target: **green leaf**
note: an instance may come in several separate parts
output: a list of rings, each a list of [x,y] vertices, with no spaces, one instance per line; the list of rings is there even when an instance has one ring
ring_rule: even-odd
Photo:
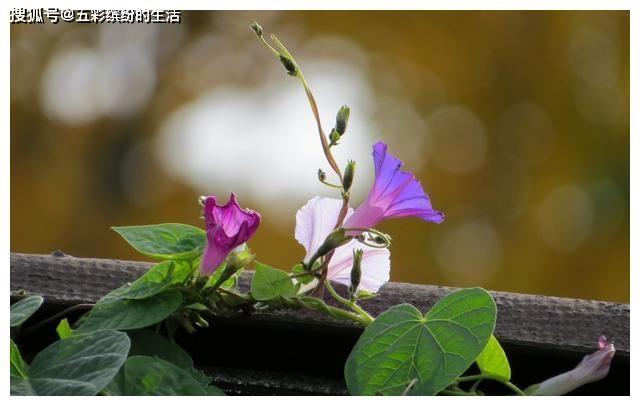
[[[296,288],[288,273],[283,271],[263,264],[256,261],[256,270],[251,282],[250,292],[254,299],[261,301],[271,300],[281,296],[293,296],[296,292]]]
[[[450,384],[470,366],[485,347],[494,329],[496,316],[496,306],[491,296],[483,288],[461,289],[448,295],[437,302],[425,316],[416,308],[408,304],[396,305],[381,314],[362,334],[351,353],[345,366],[345,378],[349,392],[353,395],[372,395],[376,394],[399,395],[413,378],[418,380],[408,394],[415,395],[435,395]]]
[[[103,305],[117,301],[121,300],[124,298],[123,296],[130,286],[129,284],[125,284],[114,290],[108,293],[100,299],[98,301],[95,306]]]
[[[233,290],[237,288],[239,275],[243,272],[244,269],[240,269],[235,273],[223,282],[218,286],[226,289]],[[223,262],[212,274],[205,285],[205,287],[210,287],[214,286],[223,275],[223,271],[227,265],[227,262]]]
[[[487,344],[476,360],[477,365],[483,374],[491,376],[499,380],[508,382],[511,378],[511,371],[508,359],[503,349],[497,339],[492,335]]]
[[[171,363],[191,374],[193,378],[205,386],[210,383],[211,378],[207,377],[194,367],[192,358],[185,350],[165,337],[148,329],[141,329],[127,332],[131,341],[131,348],[129,352],[129,356],[149,356],[159,358]],[[110,395],[124,395],[126,391],[125,384],[124,368],[121,368],[119,372],[105,389]]]
[[[141,329],[139,330],[129,331],[128,334],[131,340],[131,349],[129,355],[134,356],[141,355],[158,357],[175,365],[181,368],[186,369],[192,368],[194,364],[190,355],[178,345],[172,342],[167,338],[148,329]]]
[[[195,379],[187,372],[175,365],[159,358],[144,356],[131,356],[124,365],[125,387],[124,394],[130,396],[140,395],[149,396],[153,395],[168,396],[180,395],[185,396],[203,396],[210,395],[207,387],[203,385]]]
[[[76,330],[78,332],[86,332],[106,329],[123,330],[130,330],[142,328],[155,324],[165,319],[179,309],[182,303],[182,294],[176,290],[169,290],[145,299],[136,300],[130,299],[122,299],[108,302],[105,304],[98,304],[94,307]]]
[[[60,322],[56,328],[56,331],[60,339],[64,339],[72,336],[73,334],[73,330],[72,330],[68,321],[65,317]]]
[[[296,280],[303,284],[306,284],[311,282],[315,279],[313,275],[303,275],[305,276],[296,277]],[[292,269],[292,274],[299,274],[305,272],[306,272],[302,264],[296,264]]]
[[[184,282],[191,273],[189,266],[185,262],[178,263],[174,261],[165,261],[154,266],[122,292],[118,296],[122,298],[133,299],[142,299],[150,297],[159,293],[165,290],[170,286]]]
[[[28,380],[28,366],[22,358],[19,350],[13,340],[10,340],[10,394],[13,396],[26,396],[35,395],[35,394]]]
[[[137,355],[142,355],[158,357],[179,367],[192,375],[192,377],[205,386],[211,383],[211,378],[202,373],[201,371],[195,368],[191,357],[182,347],[163,336],[147,329],[130,331],[129,335],[132,341],[132,347],[130,352],[130,356]]]
[[[126,334],[111,330],[105,330],[87,334],[77,334],[64,340],[60,340],[48,346],[36,356],[29,369],[29,381],[35,392],[39,395],[73,395],[90,396],[95,395],[99,392],[111,381],[125,361],[130,347],[130,341]]]
[[[10,326],[13,327],[21,325],[23,323],[36,312],[43,302],[43,298],[40,296],[31,296],[21,300],[10,307]]]
[[[198,228],[189,225],[173,223],[168,223],[164,224],[136,226],[112,227],[112,229],[122,236],[131,246],[141,253],[154,258],[163,260],[172,259],[190,260],[196,257],[202,253],[206,244],[206,232]]]
[[[206,388],[206,389],[208,396],[226,396],[226,394],[222,390],[217,387],[213,385],[208,385]]]

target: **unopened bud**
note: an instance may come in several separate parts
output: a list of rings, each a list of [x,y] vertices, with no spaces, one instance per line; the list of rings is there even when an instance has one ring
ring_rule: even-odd
[[[176,316],[178,324],[180,325],[190,334],[194,333],[196,330],[193,326],[193,325],[190,319],[184,314],[180,314]]]
[[[318,173],[317,173],[319,181],[324,182],[326,179],[326,174],[322,169],[318,169]]]
[[[365,300],[377,296],[374,293],[362,290],[361,290],[357,292],[356,297],[359,300]]]
[[[235,251],[231,253],[227,259],[227,264],[225,268],[224,273],[229,273],[232,275],[243,268],[254,260],[255,256],[251,253],[249,249],[245,249],[245,250],[237,252]]]
[[[326,255],[337,248],[351,240],[352,238],[351,236],[347,236],[344,228],[338,228],[330,233],[322,244],[317,250],[315,254],[311,257],[307,265],[307,269],[313,266],[313,265],[317,259]]]
[[[353,251],[353,263],[350,276],[350,280],[351,284],[349,288],[350,297],[354,297],[358,289],[361,279],[362,272],[361,271],[361,265],[363,254],[363,249],[357,249]]]
[[[336,130],[335,128],[333,129],[332,129],[329,135],[329,138],[331,145],[338,145],[340,141],[341,136],[340,135]]]
[[[222,270],[219,275],[215,282],[208,290],[215,290],[236,273],[242,269],[247,265],[252,262],[255,257],[247,248],[246,250],[237,252],[233,251],[227,258],[226,266]]]
[[[347,193],[350,189],[352,185],[354,177],[356,164],[355,161],[349,160],[344,172],[342,184],[344,192]]]
[[[566,394],[585,384],[601,380],[607,376],[615,353],[615,348],[612,342],[608,341],[605,336],[601,336],[599,340],[599,349],[593,353],[584,357],[580,363],[572,370],[548,379],[541,383],[533,385],[525,390],[526,395],[545,396],[558,396]]]
[[[197,326],[202,328],[206,328],[209,327],[209,323],[198,314],[192,314],[191,318],[192,318],[193,323]]]
[[[262,37],[263,33],[263,30],[261,26],[256,22],[255,22],[251,24],[251,28],[254,33],[259,37]]]
[[[292,61],[292,60],[287,57],[283,55],[279,56],[281,62],[285,68],[288,74],[292,76],[296,76],[297,74],[297,69],[295,65]]]
[[[338,112],[336,118],[336,124],[335,128],[339,135],[343,135],[346,131],[347,125],[349,118],[350,113],[350,109],[347,105],[343,105]]]

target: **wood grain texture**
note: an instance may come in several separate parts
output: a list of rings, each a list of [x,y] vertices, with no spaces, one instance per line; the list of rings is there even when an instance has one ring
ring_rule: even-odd
[[[630,306],[626,304],[501,292],[491,292],[498,306],[498,316],[496,335],[503,342],[520,346],[587,353],[596,349],[598,336],[604,334],[615,342],[618,357],[629,357]],[[150,267],[152,263],[106,259],[78,258],[55,252],[50,255],[41,255],[14,253],[10,254],[11,292],[13,300],[21,295],[23,290],[30,294],[43,295],[46,301],[66,305],[95,302],[103,295],[127,282],[133,281]],[[375,316],[391,306],[401,303],[410,303],[424,312],[430,308],[439,298],[456,289],[445,287],[399,283],[387,283],[376,297],[363,302],[363,307]],[[325,326],[351,328],[358,328],[345,322],[338,322],[320,314],[304,311],[278,311],[273,313],[252,315],[257,319],[299,324],[315,328]],[[246,273],[240,283],[240,290],[248,290],[250,273]]]

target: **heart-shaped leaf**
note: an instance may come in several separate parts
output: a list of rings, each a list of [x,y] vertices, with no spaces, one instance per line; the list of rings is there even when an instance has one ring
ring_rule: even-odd
[[[134,282],[125,290],[119,294],[120,297],[130,299],[142,299],[150,297],[159,293],[171,286],[183,282],[189,275],[192,271],[187,264],[183,262],[169,261],[165,261],[157,264],[151,268],[143,275]]]
[[[256,262],[256,270],[251,282],[250,292],[254,299],[262,301],[271,300],[283,296],[293,296],[296,292],[296,288],[288,273],[278,269]]]
[[[188,373],[207,390],[212,379],[199,370],[195,368],[191,356],[183,349],[175,343],[163,336],[148,329],[142,329],[127,332],[132,342],[129,357],[138,356],[146,356],[159,358],[172,364]],[[125,395],[126,389],[125,367],[124,366],[105,389],[110,395]],[[218,391],[220,390],[212,386],[212,391]]]
[[[95,395],[100,391],[111,381],[125,361],[130,347],[130,341],[125,333],[112,330],[103,330],[88,334],[77,334],[63,340],[57,341],[47,347],[36,356],[29,369],[29,381],[34,391],[39,395],[61,395],[68,396],[72,395],[89,396]]]
[[[503,349],[496,338],[492,335],[486,346],[476,360],[477,365],[483,374],[491,376],[499,380],[508,382],[511,378],[511,371],[509,362]]]
[[[457,291],[443,298],[425,315],[409,304],[396,305],[383,313],[364,331],[350,355],[345,366],[345,379],[351,395],[399,395],[411,382],[415,381],[408,394],[417,395],[435,395],[450,384],[472,364],[485,347],[495,327],[496,307],[492,298],[484,289],[472,288]]]
[[[189,225],[173,223],[168,223],[164,224],[117,227],[112,227],[112,229],[122,236],[129,244],[141,253],[154,258],[163,260],[170,259],[190,260],[196,257],[203,251],[206,244],[206,235],[205,231]]]
[[[11,305],[10,310],[10,326],[13,327],[21,325],[23,323],[36,312],[43,302],[43,298],[40,296],[31,296],[23,299],[18,302]]]
[[[140,395],[149,396],[153,395],[168,396],[180,395],[185,396],[203,396],[212,395],[215,388],[210,391],[208,387],[197,381],[191,374],[175,365],[159,358],[144,356],[132,356],[126,362],[124,368],[124,395]],[[220,390],[219,394],[223,394]]]
[[[179,308],[182,303],[182,294],[176,290],[168,290],[148,298],[139,300],[129,299],[123,299],[112,301],[102,304],[98,303],[91,311],[79,326],[76,331],[80,333],[100,330],[104,329],[125,330],[137,329],[149,326],[158,323],[171,315]]]

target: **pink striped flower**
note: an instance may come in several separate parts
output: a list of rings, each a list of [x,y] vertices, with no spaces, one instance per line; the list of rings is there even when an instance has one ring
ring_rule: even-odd
[[[362,274],[359,290],[377,292],[382,285],[389,280],[390,266],[390,251],[385,248],[374,248],[363,244],[355,240],[352,240],[346,244],[336,248],[328,266],[327,279],[348,286],[350,285],[350,274],[353,261],[353,250],[359,248],[363,250],[363,256],[361,264]],[[333,230],[338,218],[342,204],[342,200],[319,197],[314,197],[296,213],[296,219],[295,238],[306,250],[304,261],[308,261]],[[352,215],[353,209],[349,208],[347,219]],[[314,286],[306,286],[302,290],[308,290]]]

